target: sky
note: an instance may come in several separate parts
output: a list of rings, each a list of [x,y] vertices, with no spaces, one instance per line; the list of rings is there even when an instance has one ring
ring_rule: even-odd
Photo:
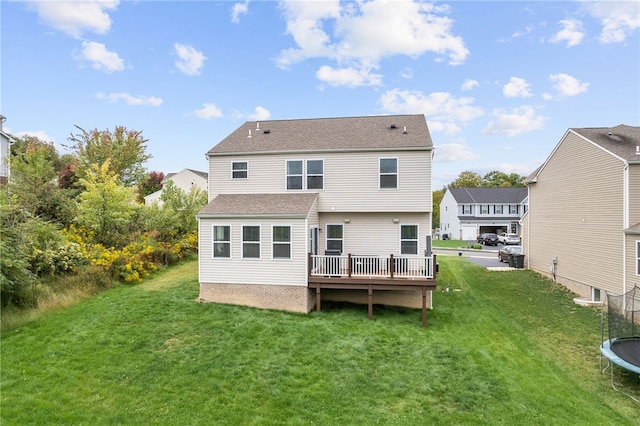
[[[33,135],[56,146],[60,154],[68,153],[69,135],[79,133],[78,128],[105,130],[121,126],[142,132],[151,158],[145,165],[148,171],[178,172],[186,168],[208,171],[205,153],[246,121],[402,114],[425,114],[435,148],[432,187],[437,190],[454,181],[464,170],[484,175],[493,170],[527,176],[543,163],[569,128],[640,125],[640,1],[437,1],[385,0],[353,1],[323,0],[281,1],[116,1],[21,1],[1,0],[0,113],[6,117],[3,130],[17,136]]]

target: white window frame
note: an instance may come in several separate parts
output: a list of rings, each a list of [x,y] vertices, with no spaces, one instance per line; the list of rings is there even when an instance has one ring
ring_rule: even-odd
[[[480,214],[484,215],[488,215],[490,210],[489,207],[489,205],[483,204],[481,204],[480,210]]]
[[[234,180],[245,180],[249,178],[249,166],[248,161],[232,161],[231,164],[231,179]],[[246,168],[242,169],[234,169],[234,165],[236,165],[237,164],[244,164]],[[235,174],[237,172],[243,172],[245,173],[245,177],[236,177]]]
[[[242,225],[241,232],[241,255],[242,259],[260,260],[262,251],[261,234],[261,225]],[[246,240],[245,242],[244,235],[244,229],[249,227],[254,228],[258,228],[258,241]],[[258,257],[251,257],[245,256],[245,244],[258,245]]]
[[[219,259],[232,259],[232,229],[231,225],[227,224],[212,224],[212,258]],[[216,227],[224,227],[229,228],[229,240],[216,240]],[[216,244],[228,244],[229,248],[229,256],[216,256],[216,252],[215,248]]]
[[[272,251],[271,255],[272,259],[277,260],[290,260],[293,258],[293,254],[292,247],[293,249],[292,238],[292,225],[272,225],[271,235],[272,235],[271,241],[272,247]],[[289,228],[289,241],[276,241],[275,236],[275,228]],[[283,246],[287,245],[289,248],[289,257],[277,257],[275,254],[276,250],[275,249],[276,245]]]
[[[324,190],[325,186],[325,163],[324,159],[318,159],[312,158],[310,159],[291,159],[285,160],[285,189],[288,191],[303,191],[310,190],[315,191]],[[308,174],[308,161],[317,161],[322,163],[322,174]],[[316,177],[318,176],[322,177],[322,188],[309,188],[308,181],[309,177]],[[289,169],[288,165],[293,162],[302,162],[302,169],[301,174],[289,174]],[[301,188],[289,188],[289,177],[300,177],[301,181]]]
[[[399,189],[399,161],[398,157],[380,157],[378,160],[378,178],[379,190],[395,190]],[[391,172],[382,173],[382,169],[381,164],[383,160],[395,160],[395,172]],[[395,187],[382,187],[382,176],[395,176],[396,180]]]
[[[325,173],[324,163],[324,159],[306,159],[304,165],[305,178],[304,180],[305,188],[303,189],[310,190],[324,190],[324,186],[325,181],[324,177]],[[308,162],[310,161],[317,162],[321,162],[322,170],[320,174],[310,174],[308,171]],[[308,181],[310,177],[318,177],[319,175],[322,179],[322,184],[321,188],[309,188]]]
[[[494,205],[494,214],[503,214],[503,205]]]
[[[472,213],[472,206],[470,205],[462,205],[462,214],[465,215],[471,215]]]
[[[519,214],[519,205],[510,205],[509,208],[509,214],[511,215],[515,215]]]
[[[399,228],[400,249],[399,251],[401,256],[406,255],[419,255],[419,239],[420,241],[419,224],[402,224]],[[415,227],[416,231],[416,239],[403,239],[402,234],[402,227]],[[402,243],[406,241],[409,242],[416,242],[416,248],[415,253],[403,253]]]
[[[338,239],[341,243],[341,249],[340,251],[342,255],[344,252],[344,241],[345,237],[344,233],[345,229],[343,224],[335,223],[327,223],[325,226],[325,250],[330,250],[329,247],[329,241],[338,241]],[[341,235],[342,234],[341,238],[330,238],[329,234],[329,227],[333,227],[332,226],[340,227],[342,231]]]

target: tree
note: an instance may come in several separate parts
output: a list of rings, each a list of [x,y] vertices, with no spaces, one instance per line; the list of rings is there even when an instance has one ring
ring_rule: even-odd
[[[75,126],[81,133],[71,135],[68,139],[73,144],[70,148],[74,150],[79,160],[79,171],[82,177],[91,172],[93,165],[101,166],[109,159],[109,173],[119,176],[119,181],[126,186],[134,186],[144,178],[145,171],[143,164],[153,156],[146,153],[146,144],[148,140],[143,138],[141,131],[130,130],[122,126],[116,126],[113,132],[109,130],[100,131],[96,129],[87,131],[78,126]]]
[[[142,203],[144,201],[144,197],[162,189],[162,182],[165,178],[164,173],[160,172],[152,171],[147,176],[138,186],[138,201]]]
[[[95,242],[102,244],[107,247],[112,246],[119,247],[127,243],[127,225],[134,212],[134,193],[132,188],[127,188],[120,183],[117,175],[110,171],[110,162],[108,158],[101,166],[94,165],[88,176],[79,181],[85,187],[85,191],[79,195],[78,214],[77,220],[80,225],[93,232]]]
[[[478,174],[474,172],[470,171],[464,171],[460,173],[457,179],[447,186],[454,188],[473,187],[478,187],[482,186],[482,177]]]
[[[493,171],[486,174],[482,179],[482,187],[523,187],[525,186],[523,182],[525,178],[524,176],[521,176],[515,173],[507,174],[503,172],[497,171]]]
[[[442,189],[438,190],[432,192],[432,228],[438,228],[440,224],[440,204],[445,193],[448,188],[444,187]]]

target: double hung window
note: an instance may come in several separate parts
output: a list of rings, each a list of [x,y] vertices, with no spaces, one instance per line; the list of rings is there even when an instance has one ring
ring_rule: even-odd
[[[343,225],[326,225],[326,250],[336,252],[342,254],[343,252]]]
[[[231,237],[230,226],[225,226],[213,225],[213,258],[231,258]]]
[[[520,213],[519,212],[519,205],[510,205],[509,209],[509,213],[512,215]]]
[[[245,160],[241,162],[232,162],[232,179],[247,179],[248,177],[248,164]]]
[[[260,226],[242,226],[242,258],[260,258]]]
[[[397,189],[398,185],[398,158],[379,158],[379,189]]]
[[[286,190],[305,190],[324,189],[324,160],[286,160]]]
[[[494,214],[502,214],[503,212],[503,206],[501,205],[494,205]]]
[[[640,275],[640,241],[636,241],[636,274],[639,275]]]
[[[401,243],[401,255],[418,255],[418,225],[401,225],[400,235]]]
[[[272,257],[275,259],[291,259],[291,226],[273,226],[272,231]]]

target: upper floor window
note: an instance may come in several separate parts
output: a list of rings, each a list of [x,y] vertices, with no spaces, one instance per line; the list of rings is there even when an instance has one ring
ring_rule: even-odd
[[[260,258],[260,226],[242,226],[242,258]]]
[[[323,189],[324,164],[324,160],[306,160],[307,172],[307,189]]]
[[[223,226],[213,225],[213,257],[220,258],[231,258],[231,237],[230,226]]]
[[[468,215],[472,214],[472,212],[471,205],[463,205],[462,208],[462,214]]]
[[[636,241],[636,274],[639,275],[640,275],[640,241]]]
[[[401,225],[401,255],[418,255],[418,225]]]
[[[287,190],[319,189],[324,189],[324,160],[288,160],[286,163],[286,186]]]
[[[494,214],[502,214],[503,212],[503,206],[501,205],[494,205]]]
[[[512,214],[518,214],[519,212],[519,205],[510,205],[509,209],[509,213]]]
[[[489,205],[481,205],[481,214],[489,214]]]
[[[398,158],[380,158],[379,161],[379,185],[380,189],[396,189],[398,186]]]
[[[275,259],[291,259],[291,226],[273,226],[272,231],[272,239],[273,243],[272,250],[272,257]]]
[[[245,161],[241,162],[232,162],[232,179],[247,179],[248,177],[248,163]]]

